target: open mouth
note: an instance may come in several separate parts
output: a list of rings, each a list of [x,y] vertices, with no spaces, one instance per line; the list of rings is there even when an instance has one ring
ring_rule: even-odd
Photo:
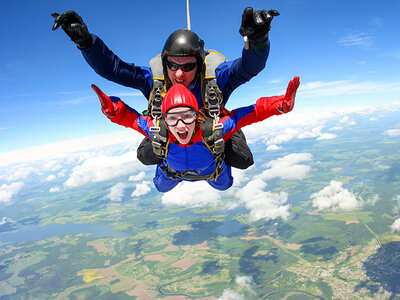
[[[188,136],[188,132],[186,131],[187,132],[184,132],[180,133],[182,132],[177,132],[177,133],[180,138],[180,139],[185,140]]]

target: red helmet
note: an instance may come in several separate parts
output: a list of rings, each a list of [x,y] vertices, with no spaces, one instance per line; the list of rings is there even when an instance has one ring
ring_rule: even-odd
[[[192,92],[186,87],[182,84],[176,83],[169,89],[166,95],[163,100],[162,105],[162,115],[172,108],[181,106],[193,108],[197,113],[198,109],[198,103],[196,98]]]

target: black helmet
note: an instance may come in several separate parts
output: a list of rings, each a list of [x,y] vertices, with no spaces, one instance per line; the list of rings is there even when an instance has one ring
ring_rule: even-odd
[[[201,72],[204,61],[205,56],[204,49],[204,41],[199,38],[197,34],[190,30],[185,29],[181,29],[172,33],[168,38],[166,42],[162,51],[162,59],[164,70],[166,70],[166,64],[167,56],[195,56],[197,60],[198,66],[198,71]]]

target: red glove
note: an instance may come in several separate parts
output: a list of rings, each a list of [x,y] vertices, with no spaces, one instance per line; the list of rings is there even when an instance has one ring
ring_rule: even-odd
[[[300,78],[297,76],[289,82],[286,93],[284,97],[280,108],[279,106],[277,110],[283,113],[287,113],[291,111],[293,109],[297,90],[300,84]]]
[[[123,103],[120,101],[117,103],[113,102],[110,98],[110,97],[103,93],[96,85],[92,84],[91,86],[92,88],[96,93],[101,103],[102,108],[102,112],[108,117],[111,118],[115,116],[116,116],[117,112],[120,108],[120,107],[119,103]]]
[[[297,90],[300,84],[300,80],[299,77],[294,77],[294,79],[289,82],[286,93],[285,95],[276,96],[268,97],[263,97],[258,99],[256,105],[257,116],[259,121],[263,120],[273,115],[281,114],[290,112],[294,106],[294,102]]]

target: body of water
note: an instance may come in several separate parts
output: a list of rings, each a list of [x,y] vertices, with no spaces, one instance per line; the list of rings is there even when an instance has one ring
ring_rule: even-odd
[[[96,238],[105,237],[109,237],[120,238],[128,236],[125,232],[116,231],[110,226],[102,224],[51,224],[43,226],[33,225],[24,225],[16,224],[12,226],[14,230],[0,233],[0,242],[10,243],[29,241],[36,241],[57,236],[60,236],[68,234],[74,234],[87,233]]]

